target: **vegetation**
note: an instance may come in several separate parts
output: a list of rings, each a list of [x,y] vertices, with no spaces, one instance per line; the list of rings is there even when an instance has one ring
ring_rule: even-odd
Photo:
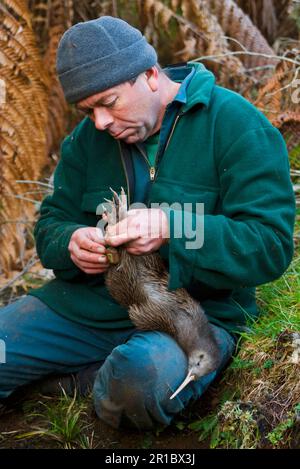
[[[93,436],[93,430],[90,436],[84,433],[91,425],[86,423],[88,402],[78,398],[77,399],[76,390],[73,397],[68,397],[65,391],[62,387],[61,396],[55,400],[51,399],[48,403],[43,402],[39,402],[40,406],[40,411],[30,411],[30,404],[24,405],[26,414],[29,422],[33,419],[39,418],[39,425],[34,424],[33,429],[29,432],[17,434],[16,439],[21,439],[36,438],[56,441],[59,446],[65,449],[81,448],[86,449],[92,448]]]
[[[200,439],[210,434],[210,446],[230,448],[295,447],[299,445],[300,431],[299,425],[300,395],[299,369],[300,365],[300,295],[300,256],[298,252],[290,268],[282,278],[275,282],[264,286],[259,289],[259,296],[262,312],[261,318],[250,332],[244,333],[241,339],[239,352],[228,368],[224,377],[222,386],[228,391],[232,391],[231,397],[220,404],[217,410],[203,420],[193,424],[200,435]]]
[[[51,273],[44,270],[38,262],[34,248],[32,229],[41,199],[51,191],[51,175],[58,159],[60,141],[79,119],[75,110],[65,103],[55,73],[55,57],[58,41],[65,29],[76,22],[107,14],[118,16],[139,27],[158,50],[160,63],[164,65],[185,60],[200,60],[215,73],[218,83],[239,92],[256,105],[283,134],[290,154],[291,174],[297,200],[298,212],[295,230],[295,256],[289,269],[281,279],[259,288],[259,301],[263,314],[252,330],[241,335],[238,352],[221,381],[207,394],[205,407],[200,402],[192,405],[178,417],[171,428],[134,436],[134,443],[123,439],[115,432],[102,431],[91,408],[91,400],[68,395],[62,390],[60,398],[41,396],[9,411],[0,422],[0,447],[53,447],[76,448],[113,447],[173,447],[173,442],[182,440],[194,442],[195,447],[228,448],[299,448],[300,394],[299,372],[300,354],[300,117],[299,109],[300,95],[300,5],[298,0],[145,0],[97,0],[49,1],[43,0],[2,0],[0,7],[0,155],[1,160],[0,251],[0,269],[3,278],[0,285],[0,303],[5,304],[46,280]]]

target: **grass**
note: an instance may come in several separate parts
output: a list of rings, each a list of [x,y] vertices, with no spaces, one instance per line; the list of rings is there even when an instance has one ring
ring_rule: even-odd
[[[243,333],[240,340],[240,350],[227,370],[223,379],[220,392],[225,389],[232,391],[232,398],[221,401],[217,408],[204,418],[192,423],[189,428],[199,433],[199,441],[209,437],[210,448],[286,448],[299,446],[300,438],[299,418],[300,410],[300,384],[299,380],[300,362],[300,250],[298,245],[293,261],[287,271],[278,281],[259,287],[258,292],[258,300],[262,313],[257,323],[252,326],[251,331]]]
[[[15,437],[18,440],[31,439],[36,438],[48,441],[51,440],[57,443],[59,447],[66,449],[72,449],[77,448],[90,449],[94,447],[93,444],[94,431],[89,436],[87,433],[91,424],[87,422],[87,410],[89,403],[87,399],[81,399],[77,397],[76,390],[72,397],[68,396],[62,387],[61,396],[55,399],[51,398],[46,402],[39,401],[39,410],[36,409],[37,402],[30,402],[24,405],[24,411],[28,424],[32,428],[30,431],[18,433]],[[38,423],[30,424],[31,420],[35,422],[38,418]]]

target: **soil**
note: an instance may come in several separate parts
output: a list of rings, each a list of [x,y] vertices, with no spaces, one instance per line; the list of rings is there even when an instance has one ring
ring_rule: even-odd
[[[209,440],[199,442],[199,435],[194,431],[188,428],[188,424],[202,418],[215,408],[218,403],[218,395],[217,383],[205,393],[202,399],[189,405],[176,419],[169,427],[162,429],[158,428],[152,431],[140,431],[128,428],[117,430],[112,428],[98,419],[92,407],[92,403],[89,404],[87,422],[88,428],[85,433],[92,441],[91,448],[104,449],[198,449],[209,448]],[[0,449],[51,449],[64,448],[63,444],[45,436],[34,436],[18,439],[18,435],[33,431],[42,424],[39,416],[29,418],[26,412],[26,401],[21,399],[10,405],[0,418]],[[39,402],[45,402],[45,396],[37,395],[34,400],[30,399],[31,412],[39,412]],[[71,446],[81,448],[76,443]],[[43,421],[43,428],[46,422]]]

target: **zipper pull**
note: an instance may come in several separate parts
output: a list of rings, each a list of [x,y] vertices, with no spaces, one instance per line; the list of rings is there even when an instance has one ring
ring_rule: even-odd
[[[150,180],[153,181],[155,176],[155,173],[156,171],[154,166],[151,166],[150,169]]]

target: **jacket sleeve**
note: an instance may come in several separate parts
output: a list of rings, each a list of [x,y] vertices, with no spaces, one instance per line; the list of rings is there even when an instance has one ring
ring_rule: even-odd
[[[219,214],[205,214],[203,220],[197,220],[197,213],[187,214],[187,221],[198,227],[204,220],[204,242],[201,248],[187,249],[186,237],[177,238],[173,236],[176,213],[170,214],[171,237],[169,247],[169,289],[187,287],[193,280],[199,280],[216,289],[232,289],[240,287],[250,287],[269,282],[281,276],[290,263],[293,253],[293,231],[295,212],[295,203],[292,185],[290,179],[288,157],[285,143],[279,131],[270,125],[247,131],[231,144],[224,155],[217,155],[222,208]]]
[[[64,140],[61,150],[61,158],[55,171],[54,178],[54,190],[52,194],[44,199],[41,206],[39,219],[34,230],[37,252],[44,267],[54,270],[56,276],[66,280],[75,277],[82,273],[72,261],[68,249],[69,242],[73,232],[79,228],[87,226],[83,221],[83,214],[80,208],[85,181],[85,168],[83,159],[77,145],[75,151],[74,136],[70,135]]]

